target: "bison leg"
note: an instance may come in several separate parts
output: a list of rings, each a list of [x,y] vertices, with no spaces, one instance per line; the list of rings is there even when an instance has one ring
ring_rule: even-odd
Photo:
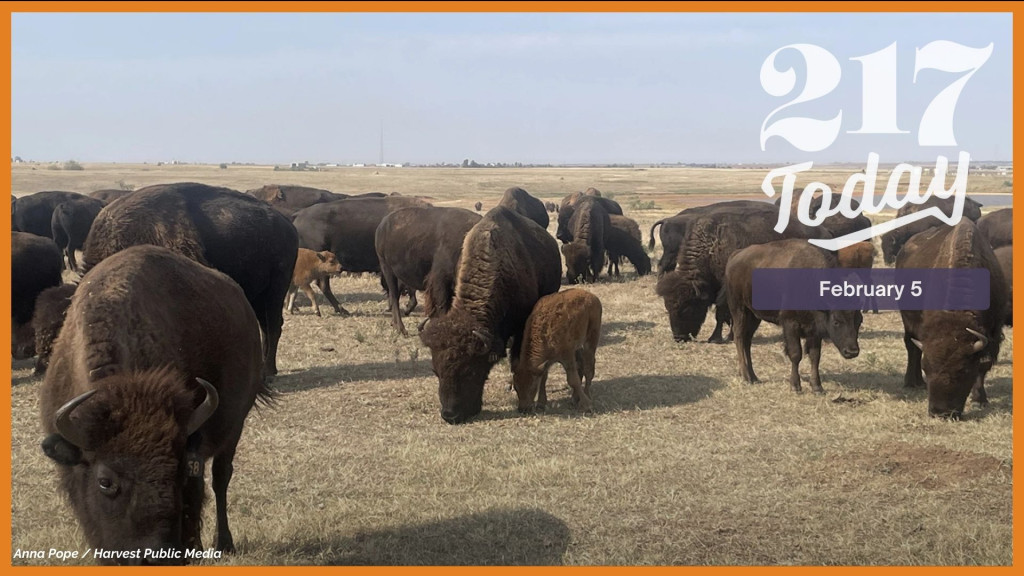
[[[188,477],[185,483],[182,498],[183,509],[182,534],[182,543],[186,549],[195,550],[202,550],[201,535],[201,529],[202,523],[201,512],[205,495],[205,485],[202,478],[196,477]]]
[[[973,402],[981,406],[984,406],[988,404],[987,395],[984,386],[985,373],[981,373],[977,378],[971,392],[971,398]]]
[[[401,335],[406,336],[408,335],[401,317],[398,304],[399,298],[399,282],[397,278],[391,271],[390,266],[382,263],[381,270],[382,280],[385,285],[388,303],[388,308],[392,318],[392,325]]]
[[[76,273],[78,272],[78,264],[76,260],[75,254],[75,250],[69,245],[67,251],[67,255],[69,270]]]
[[[744,312],[734,319],[733,333],[737,335],[735,342],[737,349],[740,372],[741,377],[746,381],[751,383],[760,381],[752,368],[751,347],[752,338],[761,321],[761,320],[748,310],[744,310]]]
[[[322,315],[317,301],[314,294],[311,284],[307,284],[302,287],[302,290],[304,293],[310,300],[314,308],[315,312],[318,317],[322,317]]]
[[[802,358],[802,352],[799,332],[792,326],[788,325],[783,328],[784,334],[783,333],[785,351],[791,363],[791,372],[789,380],[792,390],[798,393],[802,392],[799,371],[799,364]]]
[[[565,368],[568,384],[573,391],[572,396],[573,401],[583,412],[592,412],[592,405],[589,397],[583,388],[580,375],[582,367],[577,365],[575,353],[566,363]]]
[[[904,381],[904,386],[908,388],[920,388],[925,386],[921,371],[921,359],[922,351],[911,341],[911,337],[905,334],[904,341],[908,356],[908,361]]]
[[[216,534],[214,544],[215,550],[231,553],[235,551],[233,540],[228,524],[227,509],[227,491],[233,472],[234,447],[215,457],[212,466],[212,481],[216,504]]]
[[[817,394],[825,394],[821,384],[819,370],[819,364],[821,352],[821,338],[815,337],[808,337],[806,340],[806,352],[810,361],[810,366],[811,370],[810,377],[810,383],[813,392]]]
[[[409,316],[416,307],[418,303],[416,295],[416,291],[411,289],[406,289],[409,299],[405,308],[402,312],[404,316]]]
[[[297,288],[294,286],[290,286],[287,295],[286,304],[285,308],[287,309],[290,314],[294,314],[294,310],[295,308],[294,304],[297,293]]]
[[[342,316],[349,316],[350,314],[347,310],[343,308],[331,290],[329,278],[324,278],[317,280],[317,285],[334,309],[336,313]]]
[[[546,410],[547,397],[546,394],[546,383],[548,376],[549,367],[544,367],[539,378],[538,386],[538,395],[535,407],[538,411],[542,411]]]

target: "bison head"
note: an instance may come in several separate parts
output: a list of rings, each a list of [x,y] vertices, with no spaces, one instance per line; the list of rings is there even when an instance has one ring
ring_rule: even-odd
[[[336,276],[341,274],[342,268],[334,253],[327,251],[321,251],[316,254],[318,259],[318,269],[326,275]]]
[[[442,418],[450,424],[462,423],[481,412],[484,385],[491,368],[505,353],[505,342],[495,336],[464,310],[453,309],[440,319],[431,320],[420,334],[421,341],[431,349],[433,370],[439,381],[439,394]]]
[[[566,281],[569,285],[579,283],[581,276],[584,281],[593,281],[593,274],[591,268],[591,255],[589,247],[585,244],[575,241],[563,245],[561,250],[565,258],[566,266]]]
[[[845,359],[856,358],[859,354],[858,337],[863,318],[862,313],[858,310],[832,310],[820,316],[819,322],[825,323],[818,326],[819,333],[827,336]]]
[[[662,297],[669,317],[671,330],[676,341],[689,341],[695,339],[706,318],[707,312],[714,300],[713,292],[706,282],[688,279],[680,270],[665,273],[659,280],[656,287],[657,294]]]
[[[187,473],[184,459],[187,438],[211,416],[218,402],[217,392],[208,382],[200,381],[201,386],[190,390],[183,375],[168,369],[128,374],[114,374],[95,383],[96,388],[69,401],[55,412],[53,426],[59,431],[47,437],[42,444],[44,452],[59,465],[63,486],[91,547],[113,550],[181,550],[183,545],[184,495]],[[202,491],[193,496],[196,517]],[[198,538],[198,519],[192,518],[194,536]],[[149,558],[135,558],[123,562],[146,563]]]
[[[961,416],[967,399],[974,387],[981,382],[998,355],[1001,338],[991,338],[971,328],[951,331],[938,328],[929,331],[927,323],[922,329],[922,339],[912,341],[922,352],[921,362],[928,393],[929,415],[958,420]]]
[[[902,247],[902,244],[897,236],[896,231],[892,231],[886,233],[881,236],[881,243],[884,263],[891,266],[895,263],[897,255]]]

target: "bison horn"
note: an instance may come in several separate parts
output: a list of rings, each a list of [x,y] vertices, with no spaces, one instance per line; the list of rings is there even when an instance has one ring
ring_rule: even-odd
[[[71,413],[81,404],[90,398],[97,390],[93,389],[70,400],[58,409],[55,416],[55,425],[58,432],[65,440],[78,447],[84,449],[88,449],[86,438],[70,419]]]
[[[966,328],[966,331],[978,338],[978,341],[974,344],[973,348],[973,352],[977,353],[981,351],[987,347],[989,341],[988,337],[981,333],[970,328]]]
[[[218,406],[219,402],[219,396],[217,390],[207,381],[197,377],[196,379],[206,391],[206,396],[203,402],[192,414],[187,425],[186,434],[190,435],[200,428],[212,415]]]
[[[919,340],[912,338],[911,337],[911,341],[919,350],[923,351],[923,345]]]

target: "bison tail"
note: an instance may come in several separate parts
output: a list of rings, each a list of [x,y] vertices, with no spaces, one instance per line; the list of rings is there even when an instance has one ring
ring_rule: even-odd
[[[648,245],[648,250],[653,251],[655,244],[655,239],[654,234],[655,228],[663,224],[665,220],[660,220],[655,222],[652,226],[650,230],[650,237]]]

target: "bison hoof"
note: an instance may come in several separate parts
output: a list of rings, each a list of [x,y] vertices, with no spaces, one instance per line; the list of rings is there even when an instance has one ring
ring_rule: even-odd
[[[720,336],[711,336],[713,337],[709,338],[707,342],[713,344],[725,344],[729,341],[725,339]]]
[[[218,536],[215,540],[214,546],[217,551],[220,551],[225,553],[232,554],[236,552],[233,542],[233,539],[230,533],[222,537]]]
[[[812,392],[817,395],[822,395],[826,394],[822,387],[818,386],[820,387],[812,387]]]

